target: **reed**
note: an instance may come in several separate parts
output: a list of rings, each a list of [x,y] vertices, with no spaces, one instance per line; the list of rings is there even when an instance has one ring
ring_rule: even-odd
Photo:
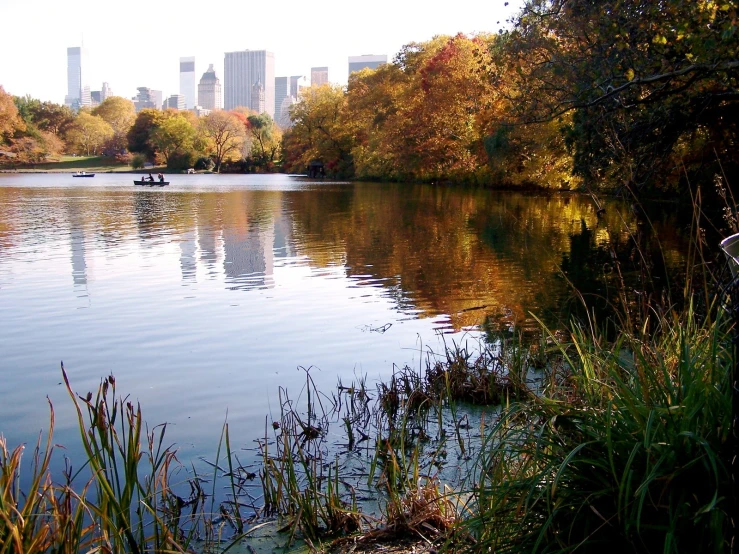
[[[699,317],[690,302],[682,313],[664,312],[634,331],[623,328],[615,340],[608,341],[573,323],[570,342],[565,343],[548,333],[558,352],[562,372],[541,395],[504,409],[486,441],[473,491],[474,515],[464,524],[477,541],[475,549],[502,552],[592,552],[604,549],[637,552],[725,552],[727,547],[729,473],[724,453],[730,430],[731,416],[730,374],[734,358],[730,322],[721,310],[712,309],[711,317]]]

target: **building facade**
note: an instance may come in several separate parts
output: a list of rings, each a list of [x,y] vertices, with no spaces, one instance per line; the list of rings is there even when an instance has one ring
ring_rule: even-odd
[[[153,90],[146,87],[137,87],[138,93],[133,100],[135,107],[137,113],[144,109],[156,109],[160,110],[162,107],[162,92],[157,90]]]
[[[164,109],[185,110],[186,108],[186,104],[184,95],[179,94],[175,94],[170,96],[165,102],[163,107]]]
[[[86,84],[87,56],[86,50],[82,47],[67,47],[67,94],[65,97],[65,105],[75,110],[81,107],[89,107],[91,104],[91,99],[89,85]]]
[[[329,82],[328,75],[328,67],[312,67],[311,70],[311,75],[310,86],[320,86]]]
[[[273,119],[275,115],[275,91],[274,54],[265,50],[247,51],[226,52],[224,62],[224,105],[226,110],[231,110],[237,107],[242,106],[251,109],[262,106],[260,97],[263,93],[263,111],[268,113]],[[253,98],[255,93],[257,97]]]
[[[302,91],[310,87],[308,80],[305,76],[290,76],[290,94],[294,99],[299,100]]]
[[[348,59],[348,74],[350,75],[355,72],[367,68],[374,69],[384,64],[387,64],[387,55],[362,55],[360,56],[350,56]]]
[[[193,109],[197,103],[196,90],[195,57],[180,57],[179,88],[179,94],[185,98],[185,109]]]
[[[216,74],[212,64],[210,64],[207,71],[203,74],[198,85],[198,100],[197,105],[208,110],[218,110],[222,109],[222,89],[220,81]]]
[[[289,95],[289,77],[275,77],[275,113],[274,120],[280,125],[283,118],[282,115],[282,104]]]

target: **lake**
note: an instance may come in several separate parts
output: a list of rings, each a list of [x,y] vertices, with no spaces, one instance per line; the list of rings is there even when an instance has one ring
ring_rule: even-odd
[[[63,386],[59,364],[63,362],[76,393],[95,391],[102,377],[114,374],[120,391],[141,403],[148,425],[168,422],[168,440],[178,446],[182,462],[214,455],[223,422],[228,418],[232,442],[247,447],[264,432],[265,420],[279,411],[278,387],[299,395],[307,368],[319,387],[329,389],[365,374],[370,382],[390,376],[395,366],[418,365],[447,344],[476,343],[490,330],[537,329],[535,315],[556,328],[580,305],[574,287],[601,307],[620,279],[631,279],[627,262],[637,259],[636,242],[646,255],[633,275],[646,272],[658,288],[684,265],[688,227],[679,224],[675,209],[654,209],[648,226],[626,203],[608,202],[601,218],[591,198],[572,194],[536,195],[423,185],[332,182],[282,175],[173,175],[167,188],[133,187],[133,174],[99,174],[93,179],[75,179],[65,174],[0,174],[0,431],[12,446],[34,443],[40,431],[48,428],[47,396],[54,405],[57,423],[55,442],[67,446],[66,456],[78,456],[78,434],[71,402]]]

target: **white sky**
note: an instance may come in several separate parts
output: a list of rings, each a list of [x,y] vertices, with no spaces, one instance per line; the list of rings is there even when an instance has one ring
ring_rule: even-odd
[[[165,97],[179,92],[179,57],[196,56],[196,82],[212,62],[222,83],[224,51],[267,49],[275,54],[275,76],[304,75],[310,80],[310,67],[328,65],[330,82],[346,84],[349,55],[387,54],[389,62],[404,44],[426,40],[441,34],[492,32],[507,26],[506,20],[520,8],[523,0],[456,0],[451,2],[408,0],[377,0],[363,3],[332,0],[285,0],[254,2],[219,0],[212,2],[185,0],[151,0],[140,2],[33,0],[0,0],[0,83],[8,93],[63,103],[66,92],[66,47],[84,45],[88,52],[88,78],[91,90],[100,90],[103,81],[108,81],[114,94],[130,98],[135,95],[137,87],[144,86],[163,91]]]

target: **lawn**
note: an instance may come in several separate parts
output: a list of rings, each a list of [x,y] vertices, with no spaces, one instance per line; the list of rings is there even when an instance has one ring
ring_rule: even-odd
[[[70,156],[65,155],[59,156],[58,160],[32,164],[19,165],[17,169],[20,171],[41,171],[64,172],[73,172],[81,170],[92,172],[130,172],[134,170],[131,166],[117,163],[111,158],[100,156]]]

